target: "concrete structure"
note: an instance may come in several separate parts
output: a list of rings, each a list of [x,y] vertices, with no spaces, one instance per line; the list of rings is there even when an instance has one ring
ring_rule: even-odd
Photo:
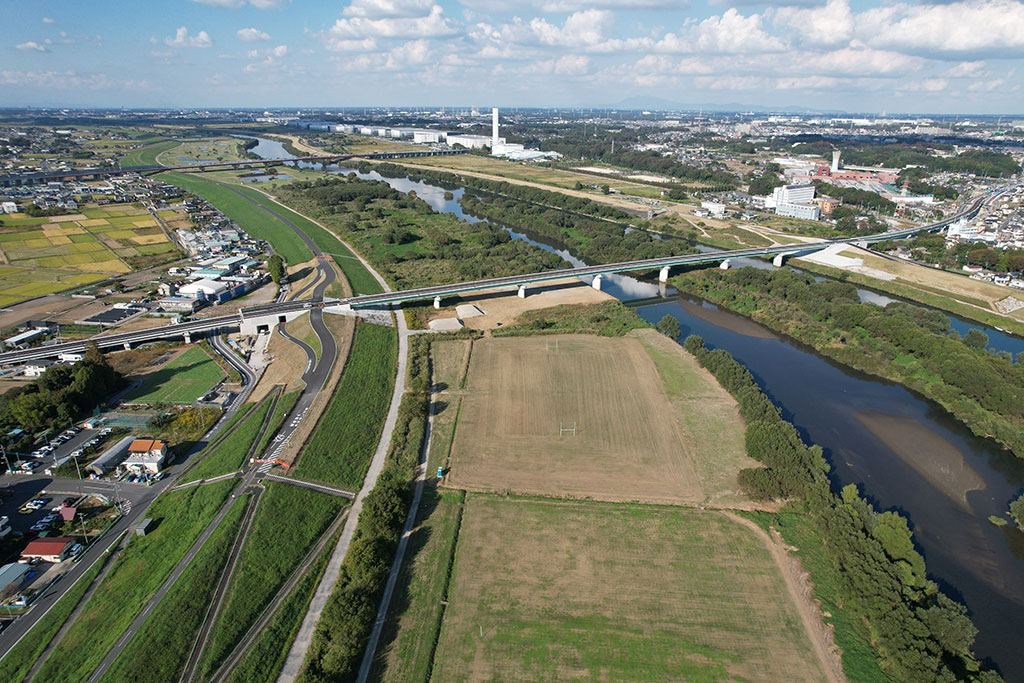
[[[58,537],[40,539],[30,542],[22,552],[20,558],[21,562],[27,562],[35,559],[47,562],[58,563],[66,559],[71,548],[75,543],[74,538]]]
[[[820,208],[816,205],[811,203],[814,198],[815,188],[812,183],[793,185],[784,185],[774,189],[771,201],[774,205],[776,214],[808,220],[818,220],[820,216]]]
[[[812,204],[785,203],[776,206],[776,215],[798,218],[799,219],[817,221],[820,217],[820,210],[819,206]]]
[[[135,437],[131,436],[126,436],[105,452],[86,467],[86,470],[95,474],[101,476],[115,469],[124,459],[128,454],[129,446],[135,441]]]
[[[124,467],[136,473],[147,473],[156,474],[162,469],[167,456],[167,448],[165,443],[159,440],[143,439],[136,439],[129,445],[128,456],[123,463]]]
[[[498,146],[499,142],[498,131],[499,133],[499,111],[497,107],[492,108],[492,140],[491,142],[492,150]]]
[[[451,146],[459,145],[469,149],[482,149],[490,146],[492,141],[491,137],[477,135],[461,134],[448,134],[446,137],[447,144]]]
[[[841,150],[834,150],[832,154],[832,158],[831,173],[834,175],[838,173],[840,169],[840,162]]]
[[[16,203],[8,201],[2,203],[2,209],[3,213],[7,214],[16,213],[18,209]]]

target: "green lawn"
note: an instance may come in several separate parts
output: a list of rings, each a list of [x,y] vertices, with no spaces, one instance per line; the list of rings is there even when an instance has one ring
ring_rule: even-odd
[[[359,322],[343,374],[336,390],[292,471],[296,476],[359,489],[380,435],[392,392],[397,358],[397,336],[394,328]]]
[[[128,398],[127,402],[142,403],[169,403],[190,404],[196,401],[213,387],[225,374],[218,364],[201,348],[197,346],[189,349],[145,379],[141,387]]]
[[[161,140],[147,145],[129,152],[122,158],[121,163],[122,167],[152,166],[159,165],[155,157],[160,153],[178,146],[180,142],[173,140]]]
[[[239,470],[244,464],[244,459],[258,436],[265,421],[272,402],[272,395],[262,401],[258,407],[246,416],[244,422],[232,433],[212,449],[208,449],[206,453],[198,463],[183,479],[182,483],[218,476]]]

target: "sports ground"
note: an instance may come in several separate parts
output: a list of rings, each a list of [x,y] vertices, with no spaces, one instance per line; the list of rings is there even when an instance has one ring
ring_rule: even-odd
[[[754,507],[737,489],[737,472],[754,464],[743,451],[744,424],[731,397],[679,345],[653,330],[637,330],[622,338],[570,335],[435,341],[431,356],[435,391],[428,471],[446,468],[445,478],[428,484],[387,622],[373,675],[387,681],[604,680],[835,680],[816,607],[799,596],[799,580],[769,536],[725,509]],[[565,433],[566,423],[576,424],[576,434]]]
[[[126,401],[133,403],[167,403],[188,404],[192,403],[209,391],[215,383],[225,376],[218,364],[199,346],[193,346],[171,360],[144,378],[141,386]]]

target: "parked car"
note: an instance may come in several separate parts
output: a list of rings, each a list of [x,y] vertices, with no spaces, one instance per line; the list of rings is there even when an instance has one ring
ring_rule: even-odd
[[[80,543],[75,543],[77,544],[73,545],[69,552],[69,557],[76,557],[81,554],[84,549],[84,545]]]

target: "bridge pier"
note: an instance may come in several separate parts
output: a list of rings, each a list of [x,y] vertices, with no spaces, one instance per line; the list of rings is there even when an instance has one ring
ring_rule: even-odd
[[[129,342],[124,342],[123,346],[124,350],[128,351],[132,349],[131,343]]]
[[[720,269],[725,270],[726,270],[730,269],[731,265],[731,261],[728,259],[722,261],[720,265]]]
[[[433,301],[433,306],[436,310],[441,308],[441,298],[440,296],[436,296]]]
[[[519,298],[526,298],[526,285],[519,285],[517,294]]]
[[[184,335],[184,340],[186,344],[192,344],[192,337],[191,333],[187,332]]]
[[[670,266],[663,266],[659,272],[659,282],[663,283],[668,281]]]
[[[594,277],[592,283],[592,287],[597,290],[600,291],[602,287],[603,279],[603,275],[599,274]]]
[[[778,267],[782,267],[784,264],[784,254],[778,254],[773,258],[772,262],[773,266]]]

